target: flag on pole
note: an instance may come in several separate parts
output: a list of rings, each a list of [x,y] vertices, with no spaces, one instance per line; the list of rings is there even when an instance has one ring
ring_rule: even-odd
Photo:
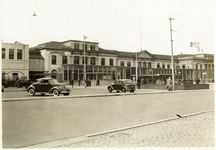
[[[199,47],[199,42],[190,42],[190,47],[197,48]]]

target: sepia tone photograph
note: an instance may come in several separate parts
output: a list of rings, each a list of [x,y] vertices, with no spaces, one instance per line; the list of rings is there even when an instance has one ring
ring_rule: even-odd
[[[1,73],[2,90],[1,95],[1,118],[2,127],[1,129],[1,149],[63,148],[82,149],[86,148],[99,149],[184,149],[204,149],[211,150],[215,149],[214,72],[215,35],[215,12],[216,0],[70,0],[0,0]]]

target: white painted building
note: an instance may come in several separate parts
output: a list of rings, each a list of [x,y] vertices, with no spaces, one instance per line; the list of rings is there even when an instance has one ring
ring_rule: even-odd
[[[18,78],[23,78],[23,77],[27,79],[29,78],[29,45],[18,42],[14,42],[16,43],[2,43],[2,65],[2,78],[4,78],[7,80],[15,80]]]

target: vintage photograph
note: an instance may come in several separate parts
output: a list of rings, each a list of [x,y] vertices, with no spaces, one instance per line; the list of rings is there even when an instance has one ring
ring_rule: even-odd
[[[150,149],[154,148],[163,149],[194,149],[198,148],[215,149],[214,59],[215,47],[215,12],[216,0],[69,0],[0,0],[0,28],[1,50],[1,67],[2,129],[1,148],[5,149],[32,148],[91,148]]]

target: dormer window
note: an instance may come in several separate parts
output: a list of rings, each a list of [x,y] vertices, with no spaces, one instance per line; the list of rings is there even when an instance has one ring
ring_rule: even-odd
[[[91,51],[95,51],[95,46],[93,45],[91,45]]]

